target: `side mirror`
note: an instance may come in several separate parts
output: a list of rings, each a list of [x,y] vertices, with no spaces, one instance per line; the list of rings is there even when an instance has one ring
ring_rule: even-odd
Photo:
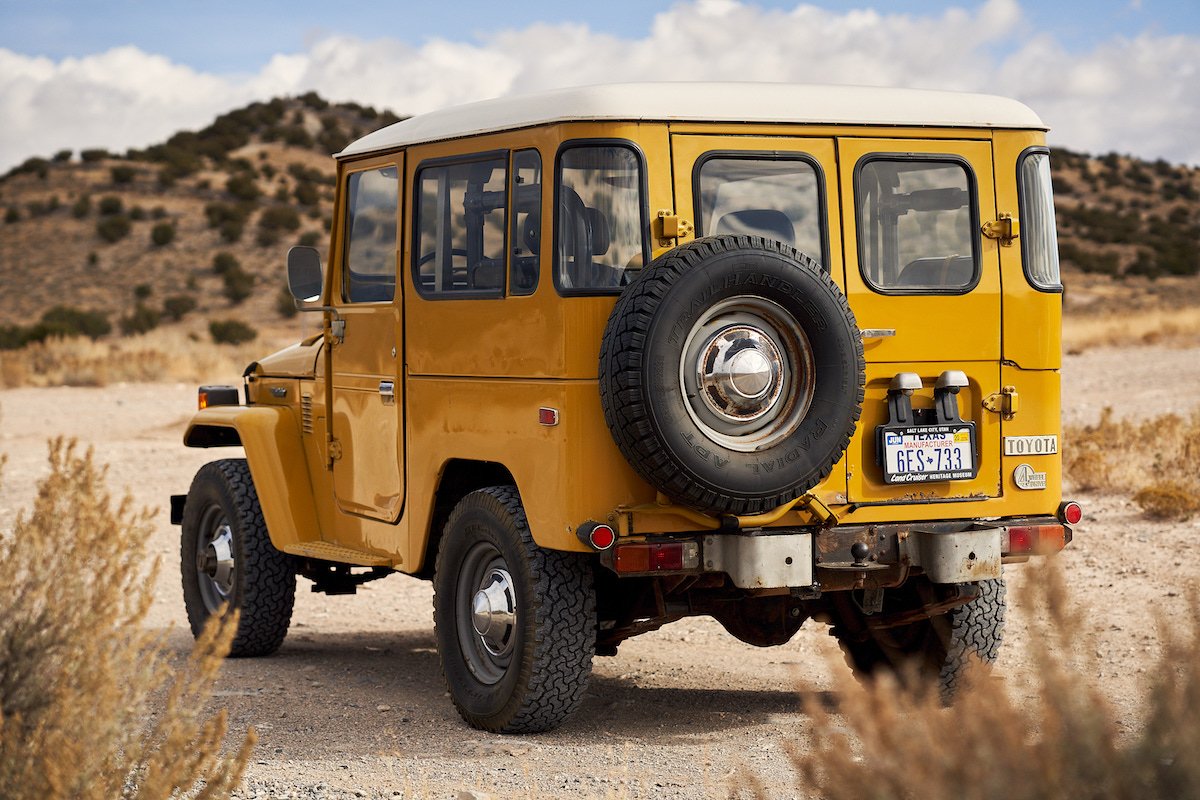
[[[305,246],[294,246],[289,249],[287,256],[287,274],[289,290],[299,308],[301,304],[319,300],[323,287],[323,280],[320,256],[316,248]]]

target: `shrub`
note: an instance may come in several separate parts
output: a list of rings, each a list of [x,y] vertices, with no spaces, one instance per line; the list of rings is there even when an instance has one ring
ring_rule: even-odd
[[[153,526],[149,510],[136,511],[128,495],[115,504],[107,488],[105,468],[95,465],[91,451],[81,455],[75,445],[59,439],[49,445],[50,474],[39,482],[31,511],[18,513],[10,536],[0,537],[0,595],[4,613],[0,613],[0,777],[5,797],[20,800],[51,798],[164,800],[180,797],[227,798],[239,782],[256,739],[252,730],[232,755],[221,753],[226,730],[225,711],[209,716],[205,711],[233,633],[233,621],[212,625],[202,634],[186,663],[174,671],[160,635],[143,625],[153,597],[157,563],[151,563],[148,542]]]
[[[130,314],[121,318],[118,323],[124,335],[144,334],[158,327],[161,313],[139,301]]]
[[[296,231],[300,226],[300,218],[295,209],[287,206],[277,205],[263,210],[259,217],[258,224],[260,228],[267,228],[277,230],[285,230]]]
[[[132,183],[137,174],[137,170],[131,166],[125,165],[119,165],[111,168],[110,172],[113,184],[122,185]]]
[[[209,325],[210,334],[214,342],[218,344],[239,344],[254,340],[258,333],[250,326],[238,320],[212,320]]]
[[[161,247],[171,243],[175,239],[176,231],[175,226],[169,222],[159,222],[152,227],[151,234],[151,240],[154,245]]]
[[[150,213],[151,218],[157,220],[165,219],[167,215],[166,209],[161,205],[153,208]]]
[[[195,299],[186,295],[173,295],[164,299],[163,304],[163,314],[175,322],[179,321],[188,313],[196,308],[197,304]]]
[[[112,327],[108,320],[107,315],[102,312],[89,310],[82,310],[74,307],[58,305],[43,313],[39,324],[42,329],[46,331],[46,335],[69,336],[86,336],[91,339],[95,340],[111,332]]]
[[[224,285],[223,293],[234,305],[239,304],[251,295],[255,280],[254,276],[244,271],[239,267],[235,267],[224,272],[222,276]]]
[[[98,207],[100,215],[113,215],[122,213],[124,206],[120,197],[113,195],[108,195],[100,199]]]
[[[82,162],[87,163],[92,163],[113,157],[106,149],[98,148],[87,149],[81,150],[80,155]]]
[[[134,288],[134,297],[138,300],[144,300],[149,298],[152,294],[153,290],[150,284],[145,283],[139,284]]]
[[[72,149],[64,149],[55,153],[52,160],[56,163],[62,163],[70,161],[73,154]]]
[[[107,242],[113,243],[127,236],[131,229],[131,223],[128,217],[121,215],[103,216],[97,223],[96,229],[99,236]]]
[[[245,173],[237,173],[227,180],[225,189],[229,194],[242,201],[251,203],[257,200],[261,193],[253,176]]]
[[[297,202],[305,206],[315,206],[319,201],[319,194],[317,189],[312,183],[298,183],[295,187],[293,194]]]
[[[1174,480],[1169,480],[1154,483],[1142,488],[1133,495],[1133,500],[1149,518],[1161,520],[1188,520],[1200,510],[1200,497],[1197,493],[1197,485]]]
[[[89,195],[83,194],[72,204],[71,211],[74,218],[81,219],[87,216],[91,210],[91,199]]]
[[[20,221],[21,216],[19,209],[15,206],[11,206],[6,210],[4,220],[6,224],[12,224]]]
[[[139,205],[134,205],[129,212],[130,219],[136,221],[141,221],[145,219],[147,215],[143,207]]]
[[[317,231],[307,231],[299,236],[298,244],[310,247],[316,247],[320,242],[322,238],[322,234]]]
[[[788,743],[784,747],[797,775],[797,794],[834,800],[865,798],[972,798],[976,800],[1055,800],[1059,798],[1192,798],[1200,796],[1200,773],[1194,757],[1200,741],[1200,598],[1194,593],[1169,623],[1161,618],[1162,654],[1147,664],[1146,720],[1134,733],[1123,728],[1125,715],[1114,710],[1107,696],[1087,679],[1100,667],[1087,654],[1101,655],[1082,633],[1083,620],[1070,612],[1061,572],[1050,563],[1026,568],[1024,603],[1028,608],[1031,668],[1024,672],[1014,692],[976,672],[951,708],[943,708],[936,690],[920,696],[899,690],[897,681],[887,675],[865,689],[840,693],[837,716],[821,703],[819,692],[805,699],[807,748]],[[767,792],[755,775],[744,770],[742,782],[751,793],[764,798]]]
[[[278,231],[274,229],[260,227],[256,233],[256,243],[261,247],[267,247],[272,246],[278,243],[280,236]]]
[[[223,251],[218,253],[213,257],[212,267],[214,272],[219,275],[223,275],[227,272],[234,270],[240,270],[240,263],[236,257],[229,253]]]
[[[244,231],[244,224],[242,221],[228,220],[220,224],[219,231],[222,239],[230,244],[240,240]]]
[[[296,316],[299,312],[295,305],[295,301],[289,288],[286,286],[281,287],[276,297],[276,309],[280,316],[289,319]]]

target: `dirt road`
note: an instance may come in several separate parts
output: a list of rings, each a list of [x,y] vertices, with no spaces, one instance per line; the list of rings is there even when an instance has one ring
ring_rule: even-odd
[[[366,586],[354,597],[314,596],[302,580],[290,636],[277,657],[227,662],[218,700],[229,708],[235,731],[253,725],[262,737],[241,796],[249,798],[455,797],[466,790],[499,796],[694,797],[725,794],[729,775],[740,765],[755,771],[774,795],[787,796],[796,790],[780,743],[805,741],[807,734],[799,693],[812,693],[835,705],[850,676],[825,628],[810,621],[787,646],[762,650],[739,643],[709,619],[687,620],[623,644],[616,658],[598,658],[588,694],[578,714],[558,732],[532,737],[500,737],[475,732],[460,721],[444,692],[432,633],[429,585],[398,575]],[[45,472],[46,439],[57,434],[78,437],[111,465],[110,484],[129,488],[138,502],[163,508],[151,542],[164,561],[150,624],[171,631],[169,641],[183,653],[190,645],[178,585],[177,531],[166,520],[167,495],[184,492],[195,470],[205,461],[233,453],[183,449],[178,440],[194,402],[194,386],[125,385],[102,388],[20,389],[0,392],[0,452],[9,456],[0,493],[0,520],[30,502],[34,481]],[[1153,614],[1169,610],[1187,583],[1200,580],[1200,521],[1170,524],[1146,522],[1124,499],[1080,496],[1088,516],[1062,560],[1077,604],[1087,608],[1101,667],[1092,677],[1121,709],[1128,726],[1136,725],[1142,664],[1158,652]],[[1064,373],[1066,416],[1076,422],[1096,417],[1104,405],[1137,416],[1188,410],[1197,391],[1181,391],[1200,350],[1144,347],[1126,350],[1099,350],[1068,358]],[[1021,675],[1028,643],[1020,609],[1013,609],[998,669],[1002,675]],[[1133,368],[1155,378],[1113,386],[1112,377]],[[1020,586],[1021,568],[1009,568],[1010,587]]]

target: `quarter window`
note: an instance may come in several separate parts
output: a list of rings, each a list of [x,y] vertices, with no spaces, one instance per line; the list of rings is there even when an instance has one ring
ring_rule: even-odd
[[[503,296],[506,263],[505,259],[507,163],[506,156],[479,160],[421,167],[417,175],[417,246],[414,250],[414,278],[418,291],[426,297]]]
[[[824,264],[821,185],[816,168],[807,160],[756,157],[741,155],[709,156],[702,161],[697,174],[698,202],[698,235],[739,234],[754,235],[780,241],[797,249]]]
[[[1045,151],[1029,151],[1021,158],[1018,171],[1020,238],[1025,274],[1032,285],[1040,289],[1054,291],[1062,290],[1054,206],[1052,191],[1049,153]]]
[[[509,287],[510,295],[531,295],[537,287],[540,269],[542,204],[541,200],[542,178],[540,154],[535,150],[522,150],[514,154],[510,195],[512,199],[512,223],[511,228],[512,256]]]
[[[348,177],[348,225],[346,267],[343,280],[343,298],[350,302],[385,302],[394,299],[396,276],[398,185],[398,169],[389,167],[353,173]]]
[[[856,179],[857,217],[861,269],[868,283],[878,290],[905,293],[960,293],[970,290],[978,280],[977,217],[974,201],[974,178],[965,165],[957,161],[878,158],[860,165]]]
[[[629,147],[618,145],[577,145],[564,150],[559,155],[557,197],[555,220],[556,260],[556,282],[563,293],[617,293],[647,261],[641,164],[639,156]]]

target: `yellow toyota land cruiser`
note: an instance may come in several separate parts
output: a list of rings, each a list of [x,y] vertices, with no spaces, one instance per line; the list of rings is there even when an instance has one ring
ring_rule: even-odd
[[[332,595],[398,571],[434,581],[436,637],[451,699],[469,724],[492,731],[533,732],[558,726],[581,701],[594,655],[613,655],[623,640],[689,615],[712,615],[735,637],[759,647],[785,643],[809,617],[826,622],[860,675],[915,660],[918,674],[949,695],[972,655],[991,662],[1000,644],[1005,604],[1002,566],[1063,549],[1081,510],[1060,492],[1060,281],[1045,125],[1026,106],[995,96],[863,88],[700,83],[596,86],[483,102],[421,115],[369,134],[341,152],[328,269],[312,248],[291,248],[287,275],[298,305],[323,317],[322,333],[248,366],[243,387],[206,387],[184,438],[187,447],[244,447],[245,459],[217,460],[200,469],[187,495],[172,497],[172,519],[182,525],[183,596],[193,631],[227,605],[240,610],[233,655],[271,654],[287,634],[298,574]]]

